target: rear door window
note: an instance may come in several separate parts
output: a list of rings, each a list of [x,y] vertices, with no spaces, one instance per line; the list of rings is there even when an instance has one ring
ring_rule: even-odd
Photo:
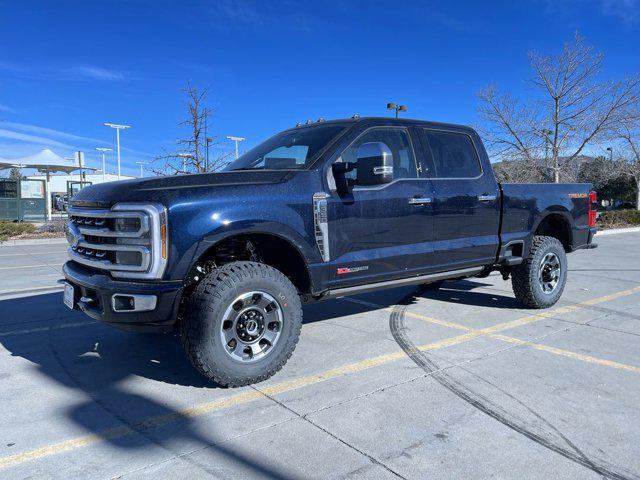
[[[421,135],[426,157],[423,161],[423,175],[432,178],[475,178],[481,175],[482,171],[477,153],[470,137],[462,133],[440,131],[421,129]]]

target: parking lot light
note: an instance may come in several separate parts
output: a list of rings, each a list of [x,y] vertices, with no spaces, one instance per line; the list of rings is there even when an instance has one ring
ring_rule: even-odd
[[[399,105],[395,103],[391,102],[387,103],[387,107],[385,107],[389,110],[395,110],[395,118],[399,118],[399,112],[406,112],[409,108],[405,105]]]
[[[243,141],[246,139],[244,137],[228,136],[226,136],[226,138],[235,142],[235,158],[237,159],[239,156],[238,148],[239,142]]]
[[[121,176],[121,171],[120,148],[120,131],[131,127],[128,125],[122,125],[110,123],[104,123],[104,126],[108,126],[108,127],[116,129],[117,151],[117,170],[118,180]]]
[[[95,150],[101,152],[102,156],[102,172],[103,182],[107,181],[106,180],[106,170],[105,153],[113,150],[110,148],[96,147]]]

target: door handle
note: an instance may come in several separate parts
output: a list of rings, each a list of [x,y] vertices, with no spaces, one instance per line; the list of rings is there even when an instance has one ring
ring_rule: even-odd
[[[480,201],[495,201],[497,197],[495,196],[497,195],[482,194],[484,195],[478,195],[477,199]]]
[[[413,197],[409,198],[409,204],[414,205],[418,205],[429,204],[433,201],[431,197],[427,197],[417,196],[418,197]]]

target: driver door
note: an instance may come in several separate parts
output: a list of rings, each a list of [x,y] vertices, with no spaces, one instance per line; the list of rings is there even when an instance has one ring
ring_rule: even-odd
[[[432,244],[433,233],[432,202],[433,194],[430,180],[418,177],[414,152],[409,133],[406,128],[390,127],[375,127],[366,131],[345,149],[337,161],[357,163],[358,150],[363,144],[379,142],[389,149],[392,155],[393,177],[390,182],[378,185],[357,185],[357,169],[346,174],[356,184],[346,192],[340,194],[334,191],[327,199],[331,261],[330,283],[336,287],[400,278],[425,272],[431,266],[433,249]]]

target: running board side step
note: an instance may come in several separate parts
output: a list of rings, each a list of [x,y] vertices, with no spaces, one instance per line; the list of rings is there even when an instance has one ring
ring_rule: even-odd
[[[513,266],[522,264],[524,260],[523,257],[519,256],[510,256],[503,258],[499,263],[499,265],[504,266]]]
[[[449,279],[467,277],[473,276],[483,271],[483,267],[468,268],[450,271],[404,278],[355,286],[340,288],[326,291],[321,298],[326,299],[335,298],[354,295],[389,288],[394,288],[432,282]]]

